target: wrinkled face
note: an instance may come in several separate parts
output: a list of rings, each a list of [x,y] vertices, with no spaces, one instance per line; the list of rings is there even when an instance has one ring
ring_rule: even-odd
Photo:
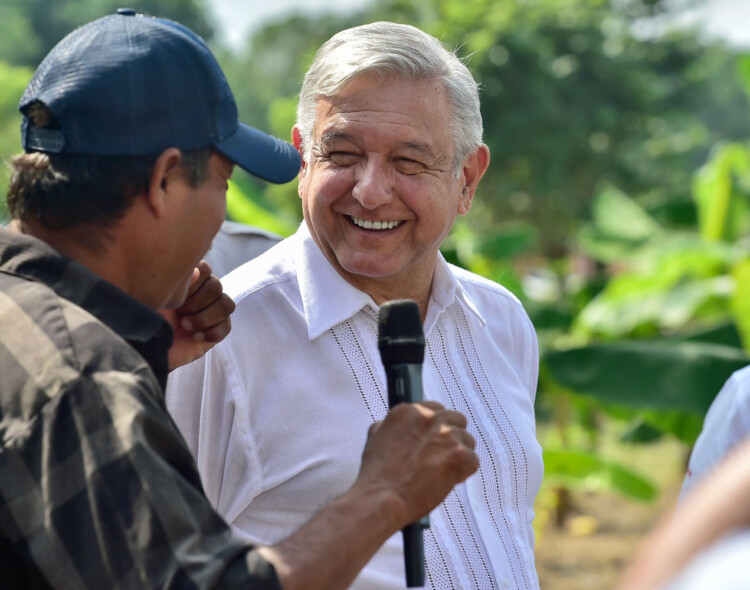
[[[178,199],[181,205],[177,210],[174,236],[170,244],[171,256],[164,258],[171,260],[171,272],[174,276],[169,279],[174,286],[166,307],[178,307],[185,299],[194,269],[207,252],[226,215],[226,193],[228,189],[228,181],[232,174],[234,163],[216,151],[210,158],[208,178],[198,187],[190,186],[186,179],[180,182],[177,193],[173,193],[172,198]]]
[[[354,79],[334,97],[319,99],[312,141],[311,161],[303,163],[299,184],[304,216],[313,237],[328,259],[343,277],[378,300],[410,296],[412,291],[429,289],[439,246],[450,230],[457,215],[468,212],[476,183],[467,181],[465,166],[455,178],[453,168],[454,149],[449,130],[451,114],[447,96],[440,82],[431,80],[413,81],[390,78],[383,79],[367,74]]]

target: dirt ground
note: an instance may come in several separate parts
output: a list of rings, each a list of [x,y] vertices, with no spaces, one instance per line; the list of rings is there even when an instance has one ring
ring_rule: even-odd
[[[673,486],[668,490],[663,490],[658,501],[652,504],[640,504],[609,494],[586,492],[572,494],[573,513],[562,529],[550,523],[542,531],[537,542],[536,557],[541,590],[611,590],[633,556],[645,534],[651,529],[659,517],[672,509],[680,486]]]
[[[629,454],[631,462],[641,464],[641,472],[650,473],[653,480],[658,482],[661,489],[657,499],[650,503],[642,503],[626,499],[618,495],[588,491],[570,491],[570,509],[561,527],[554,524],[554,513],[550,513],[549,518],[537,531],[536,561],[542,590],[611,590],[627,565],[631,560],[644,537],[661,517],[670,513],[674,508],[682,481],[682,463],[684,450],[669,444],[658,447],[641,449]]]

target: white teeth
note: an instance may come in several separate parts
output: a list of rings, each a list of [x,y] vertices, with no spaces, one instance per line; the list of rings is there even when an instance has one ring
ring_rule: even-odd
[[[361,218],[351,216],[350,218],[354,224],[360,227],[367,229],[383,230],[387,229],[391,229],[397,226],[402,222],[398,221],[377,221],[365,220]]]

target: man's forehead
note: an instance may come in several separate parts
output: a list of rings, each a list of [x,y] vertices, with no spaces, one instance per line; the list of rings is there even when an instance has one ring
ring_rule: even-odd
[[[382,77],[366,73],[355,77],[333,94],[318,96],[316,102],[316,118],[318,122],[330,117],[353,115],[357,113],[373,113],[403,115],[408,117],[423,116],[426,110],[432,117],[443,115],[450,116],[452,111],[447,91],[440,80],[430,78],[413,80],[396,76]]]

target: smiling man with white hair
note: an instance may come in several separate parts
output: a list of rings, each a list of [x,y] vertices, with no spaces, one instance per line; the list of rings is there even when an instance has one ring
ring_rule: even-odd
[[[431,526],[425,533],[426,579],[431,588],[539,588],[534,563],[533,502],[542,478],[542,454],[535,435],[534,402],[538,372],[538,348],[534,330],[519,301],[499,285],[447,263],[438,250],[459,215],[468,214],[477,186],[489,164],[489,150],[483,143],[477,84],[465,64],[437,40],[412,26],[381,22],[341,31],[320,48],[302,86],[293,141],[303,158],[299,184],[304,220],[297,233],[226,277],[225,288],[236,302],[233,332],[202,360],[175,373],[170,382],[167,404],[195,455],[209,498],[240,537],[268,544],[285,537],[350,485],[356,476],[367,427],[388,412],[386,378],[377,347],[378,308],[388,300],[410,298],[419,304],[427,344],[424,367],[424,397],[465,414],[480,457],[480,470],[453,491],[431,515]],[[357,588],[404,588],[401,535],[394,535],[367,565],[353,585]]]

